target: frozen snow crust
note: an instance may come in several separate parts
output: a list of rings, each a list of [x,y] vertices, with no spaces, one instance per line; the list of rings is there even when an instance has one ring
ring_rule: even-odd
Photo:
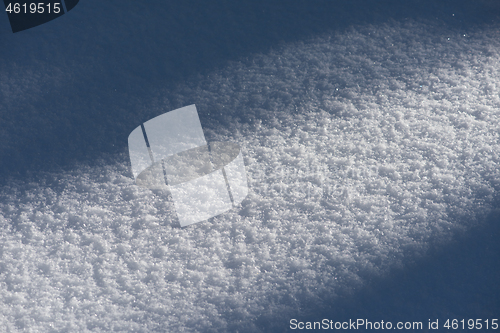
[[[431,24],[409,22],[351,28],[346,32],[281,47],[267,54],[258,55],[165,93],[167,99],[158,101],[158,114],[194,102],[217,117],[204,119],[210,140],[237,141],[244,149],[250,192],[240,209],[186,228],[179,228],[169,195],[142,189],[133,183],[126,155],[116,156],[115,162],[91,167],[83,165],[65,173],[40,173],[33,182],[14,181],[0,189],[0,326],[5,332],[154,331],[254,332],[271,323],[284,331],[291,316],[322,308],[325,302],[362,285],[366,279],[420,256],[432,242],[446,242],[456,231],[466,231],[480,223],[492,208],[499,185],[500,74],[499,35],[492,30],[466,35],[441,31]]]

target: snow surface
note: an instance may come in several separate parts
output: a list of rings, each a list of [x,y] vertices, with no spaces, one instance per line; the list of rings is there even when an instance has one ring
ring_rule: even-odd
[[[500,35],[497,24],[461,32],[426,20],[392,21],[376,25],[364,24],[300,41],[286,43],[176,84],[173,88],[159,86],[144,99],[129,107],[120,104],[110,115],[127,114],[103,124],[57,110],[74,108],[69,100],[54,102],[55,112],[45,100],[45,88],[62,89],[82,77],[90,87],[97,74],[87,74],[80,62],[62,61],[52,66],[37,59],[37,33],[51,32],[49,39],[64,38],[67,16],[22,37],[33,42],[31,54],[15,62],[15,51],[2,51],[14,68],[2,67],[0,85],[3,149],[4,164],[24,162],[13,150],[28,146],[30,137],[59,147],[61,143],[40,129],[64,130],[64,125],[82,119],[96,141],[108,139],[104,132],[125,134],[114,141],[120,152],[82,161],[72,147],[59,154],[75,156],[77,163],[70,168],[33,168],[27,177],[11,175],[0,190],[0,325],[6,332],[147,331],[185,332],[189,331],[222,332],[286,331],[289,318],[310,316],[366,286],[367,281],[419,260],[435,244],[445,244],[483,224],[494,210],[500,183],[500,55]],[[155,115],[192,103],[197,104],[208,141],[235,141],[243,147],[250,191],[240,208],[187,228],[180,229],[169,194],[146,190],[134,185],[126,152],[127,131]],[[66,160],[48,147],[35,160],[47,156],[59,163]],[[103,68],[107,63],[100,56],[85,65]],[[112,79],[94,84],[110,94]],[[74,107],[91,97],[80,89]],[[44,111],[57,118],[46,120],[36,105],[41,99]],[[143,62],[128,54],[127,62]]]

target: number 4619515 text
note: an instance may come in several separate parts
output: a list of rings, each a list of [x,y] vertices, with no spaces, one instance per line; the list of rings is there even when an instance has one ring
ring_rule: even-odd
[[[61,10],[60,3],[33,3],[25,4],[27,3],[22,4],[18,3],[9,3],[7,7],[6,6],[6,11],[10,14],[14,13],[15,14],[21,13],[26,14],[30,13],[33,14],[53,13],[58,14]]]

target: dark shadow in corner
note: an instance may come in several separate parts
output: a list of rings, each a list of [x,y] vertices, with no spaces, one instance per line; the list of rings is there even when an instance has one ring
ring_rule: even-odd
[[[350,295],[324,301],[331,306],[324,308],[309,308],[294,317],[300,321],[320,321],[325,318],[338,322],[361,319],[376,322],[390,322],[395,326],[397,322],[422,322],[424,330],[414,330],[420,332],[437,332],[449,331],[443,327],[447,319],[465,320],[465,326],[468,319],[483,319],[483,328],[485,328],[484,320],[488,319],[490,324],[492,319],[499,321],[500,305],[500,209],[490,215],[485,224],[453,239],[451,243],[438,246],[434,245],[425,257],[403,268],[393,270],[384,277],[374,278],[366,286]],[[289,322],[290,318],[271,321],[267,319],[260,328],[265,332],[292,332]],[[428,330],[429,318],[432,322],[439,320],[439,330]],[[357,331],[374,331],[364,328]]]

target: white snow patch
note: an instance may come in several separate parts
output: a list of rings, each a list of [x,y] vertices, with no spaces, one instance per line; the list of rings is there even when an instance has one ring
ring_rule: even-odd
[[[286,46],[272,53],[254,56],[248,63],[237,63],[168,94],[161,108],[170,109],[169,99],[195,99],[198,106],[223,115],[208,126],[210,139],[238,141],[244,148],[250,191],[241,208],[184,229],[179,228],[169,196],[135,187],[125,155],[117,157],[117,164],[90,168],[82,166],[64,174],[38,174],[37,182],[14,181],[0,190],[0,324],[7,331],[82,331],[87,330],[148,332],[153,330],[256,331],[260,322],[297,313],[305,302],[322,307],[322,302],[363,283],[365,278],[424,253],[430,241],[446,241],[455,231],[466,230],[479,223],[490,209],[499,186],[500,71],[499,38],[482,32],[468,36],[441,34],[428,24],[410,22],[353,28],[347,32]]]

